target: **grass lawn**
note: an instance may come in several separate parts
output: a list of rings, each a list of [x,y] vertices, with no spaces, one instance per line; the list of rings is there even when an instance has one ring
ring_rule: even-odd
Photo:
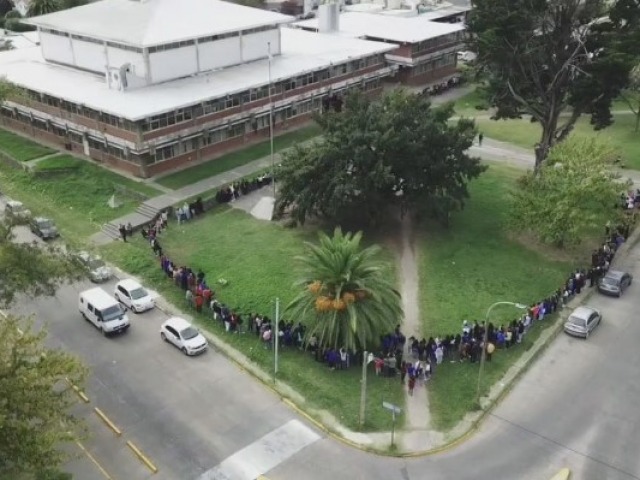
[[[218,298],[241,313],[256,311],[261,312],[273,318],[274,300],[278,296],[283,307],[293,298],[294,292],[291,287],[296,272],[292,267],[292,256],[303,252],[303,240],[315,240],[316,236],[308,231],[287,229],[276,224],[258,221],[243,212],[225,207],[219,207],[201,219],[179,226],[173,223],[159,241],[166,252],[175,263],[188,265],[195,269],[202,268],[211,284],[221,277],[229,281],[228,285],[216,288]],[[349,428],[357,429],[361,370],[357,365],[346,371],[330,371],[323,364],[315,362],[311,357],[296,350],[284,350],[280,358],[279,377],[304,396],[312,407],[329,411]],[[138,275],[178,307],[186,306],[182,290],[174,286],[161,271],[146,242],[137,234],[131,243],[116,243],[102,247],[104,256],[132,274]],[[390,415],[381,406],[383,400],[403,405],[403,391],[398,380],[391,381],[371,375],[368,384],[368,408],[366,430],[385,430],[390,428]],[[202,326],[221,336],[230,344],[254,360],[266,371],[273,371],[273,353],[264,349],[256,337],[250,334],[232,335],[224,333],[219,323],[204,315],[198,318]]]
[[[66,154],[62,154],[41,160],[37,164],[33,166],[33,170],[38,171],[51,171],[71,169],[76,169],[80,168],[84,162],[80,159]]]
[[[486,137],[510,143],[525,148],[532,149],[539,140],[540,134],[539,124],[530,122],[529,119],[492,121],[488,117],[490,113],[486,108],[486,103],[476,89],[455,101],[456,115],[471,117],[483,117],[476,119],[478,130],[483,133]],[[629,113],[628,105],[621,99],[616,99],[612,106],[612,111],[617,112],[614,116],[614,124],[601,131],[594,131],[587,116],[583,116],[577,123],[574,130],[576,134],[601,137],[608,140],[619,149],[627,168],[640,170],[640,133],[635,133],[635,117]]]
[[[54,153],[55,150],[8,131],[0,129],[0,150],[17,160],[22,162],[31,160]]]
[[[618,148],[623,159],[625,166],[632,169],[640,170],[640,134],[634,132],[634,126],[635,120],[633,115],[618,114],[614,115],[615,123],[602,131],[594,131],[586,117],[579,120],[574,129],[574,134],[589,136],[596,136],[610,141],[612,145]],[[540,128],[538,124],[525,120],[507,120],[493,121],[486,118],[476,119],[479,131],[483,132],[486,137],[511,143],[522,147],[531,149],[539,139]]]
[[[511,301],[529,304],[550,294],[561,284],[575,264],[567,259],[553,260],[528,248],[507,236],[503,224],[506,213],[504,207],[509,190],[522,172],[508,167],[491,165],[490,169],[470,186],[471,198],[463,212],[454,216],[451,228],[446,230],[436,226],[425,226],[420,236],[420,305],[426,337],[460,333],[463,319],[483,321],[487,307],[497,301]],[[429,389],[434,427],[445,430],[455,425],[474,405],[478,365],[442,365]],[[487,387],[504,373],[516,355],[523,351],[526,345],[522,345],[507,355],[498,353],[487,370]],[[520,312],[510,307],[504,307],[493,311],[492,320],[495,325],[515,319]]]
[[[191,184],[201,180],[233,169],[264,157],[270,155],[270,141],[266,140],[243,149],[231,152],[215,159],[157,179],[157,183],[172,189],[177,189]],[[314,125],[285,133],[274,138],[274,151],[277,152],[320,135],[320,127],[314,124]]]
[[[97,231],[103,223],[135,210],[140,200],[116,193],[116,198],[124,204],[115,210],[106,205],[110,196],[116,192],[116,185],[150,196],[154,196],[160,193],[154,188],[119,175],[84,161],[80,161],[77,169],[71,172],[65,172],[46,177],[37,177],[30,173],[5,166],[0,166],[0,191],[18,200],[22,201],[36,214],[54,218],[63,235],[69,239],[81,240]],[[73,158],[65,154],[44,161],[54,165],[68,165],[73,162]]]

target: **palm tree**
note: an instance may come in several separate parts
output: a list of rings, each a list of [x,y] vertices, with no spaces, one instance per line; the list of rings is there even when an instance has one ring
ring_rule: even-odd
[[[295,258],[300,265],[301,277],[294,286],[301,291],[285,310],[288,318],[305,321],[308,325],[306,340],[316,334],[320,346],[331,348],[364,349],[379,345],[380,336],[392,331],[401,320],[403,315],[400,295],[393,285],[388,267],[379,257],[380,250],[379,246],[361,247],[362,232],[343,234],[339,227],[331,237],[321,232],[318,245],[306,242],[306,254]]]

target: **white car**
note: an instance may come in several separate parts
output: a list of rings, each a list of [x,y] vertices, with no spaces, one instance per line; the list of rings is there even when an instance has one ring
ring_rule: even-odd
[[[208,343],[205,337],[194,327],[190,323],[184,319],[179,317],[171,317],[162,324],[160,331],[160,335],[163,341],[170,343],[181,350],[185,354],[190,356],[202,353],[208,349]]]
[[[118,282],[115,287],[114,294],[115,298],[135,313],[139,313],[155,308],[155,300],[144,287],[134,280],[130,279],[126,279]]]

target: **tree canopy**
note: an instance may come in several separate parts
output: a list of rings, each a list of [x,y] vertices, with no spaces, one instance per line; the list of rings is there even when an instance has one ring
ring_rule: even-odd
[[[67,378],[77,384],[81,384],[87,372],[77,358],[61,350],[45,348],[44,343],[46,331],[33,329],[33,324],[11,316],[0,318],[0,432],[0,477],[15,478],[25,473],[39,474],[59,465],[65,458],[64,452],[59,448],[62,443],[73,440],[80,427],[78,420],[68,413],[70,408],[78,399],[67,382]]]
[[[344,233],[337,228],[332,237],[320,232],[318,244],[306,243],[306,253],[295,258],[300,268],[300,278],[294,287],[299,292],[292,302],[286,307],[285,314],[293,319],[306,321],[308,325],[306,340],[315,335],[320,346],[356,350],[379,346],[380,336],[392,332],[397,324],[401,323],[403,315],[400,295],[394,287],[389,267],[379,256],[381,249],[377,246],[361,247],[362,233]]]
[[[40,245],[28,243],[16,243],[13,231],[14,223],[0,222],[0,269],[3,273],[0,279],[0,308],[10,306],[19,294],[25,294],[32,297],[46,295],[54,295],[56,290],[60,283],[80,279],[84,273],[82,267],[75,261],[71,255],[62,249],[52,245]]]
[[[30,0],[28,9],[27,16],[31,17],[50,13],[80,6],[87,4],[89,0]]]
[[[629,72],[638,54],[637,43],[640,24],[640,0],[616,0],[612,6],[605,0],[475,0],[468,24],[471,46],[478,54],[476,64],[486,80],[486,92],[491,106],[496,107],[495,119],[519,118],[525,113],[541,125],[541,137],[536,147],[536,170],[540,167],[552,147],[566,138],[582,114],[590,114],[592,123],[597,130],[612,124],[611,103],[627,84]]]
[[[561,247],[578,244],[584,234],[604,226],[607,221],[616,220],[622,211],[614,208],[620,203],[620,195],[630,184],[620,182],[619,175],[610,169],[617,156],[616,152],[607,144],[595,138],[572,137],[566,141],[553,147],[546,162],[542,166],[537,175],[531,172],[520,179],[518,187],[513,193],[510,215],[511,226],[515,230],[532,233],[544,242]]]
[[[372,100],[360,93],[349,95],[340,111],[329,111],[315,117],[323,132],[323,140],[310,145],[298,146],[285,154],[279,174],[280,185],[275,213],[280,215],[289,210],[294,220],[303,224],[307,218],[317,216],[337,221],[354,212],[371,223],[375,223],[390,204],[400,204],[404,211],[420,206],[446,224],[452,211],[462,209],[468,196],[467,183],[485,170],[479,159],[471,157],[466,153],[476,133],[474,121],[467,119],[450,121],[453,114],[453,105],[432,108],[427,98],[402,91],[397,91],[384,95],[380,100]]]

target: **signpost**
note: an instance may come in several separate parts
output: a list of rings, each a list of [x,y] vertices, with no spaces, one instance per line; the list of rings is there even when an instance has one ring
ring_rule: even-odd
[[[392,419],[391,442],[391,446],[395,445],[394,444],[394,438],[396,418],[396,415],[402,413],[402,409],[399,407],[395,405],[388,402],[383,401],[382,406],[386,409],[391,411],[392,413]]]

